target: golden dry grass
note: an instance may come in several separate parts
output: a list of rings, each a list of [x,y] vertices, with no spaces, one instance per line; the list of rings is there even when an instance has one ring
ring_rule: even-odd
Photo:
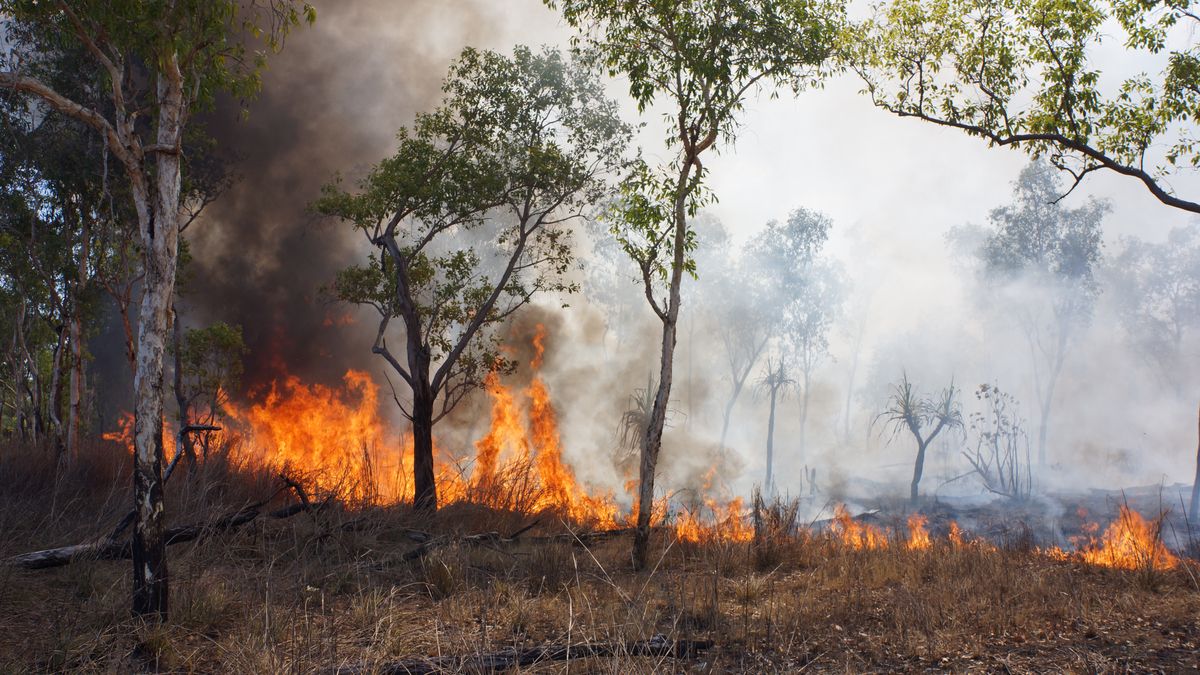
[[[517,530],[524,517],[459,505],[443,510],[433,522],[419,522],[402,509],[354,510],[336,508],[279,521],[261,520],[217,539],[171,547],[172,619],[161,627],[145,626],[128,617],[129,573],[127,562],[81,561],[57,570],[29,571],[0,567],[0,672],[127,672],[146,665],[175,672],[267,673],[310,672],[345,663],[379,664],[405,657],[488,652],[510,646],[624,640],[663,634],[677,638],[711,638],[717,645],[707,654],[689,662],[630,656],[573,662],[572,671],[629,673],[677,670],[716,672],[877,671],[1175,671],[1200,668],[1200,595],[1193,566],[1147,575],[1048,559],[1030,551],[936,544],[932,550],[852,551],[823,535],[773,539],[769,552],[744,543],[683,544],[662,533],[655,539],[652,571],[631,572],[626,538],[584,546],[531,540],[565,528],[547,518],[514,546],[444,546],[415,561],[402,560],[416,545],[404,533],[412,527],[439,533]],[[0,497],[3,556],[81,539],[111,527],[126,503],[120,489],[105,495],[91,480],[25,480],[23,488]],[[249,502],[270,489],[271,476],[213,465],[209,472],[179,482],[172,491],[173,520],[186,523]],[[0,460],[0,477],[9,481],[32,468]],[[536,673],[566,670],[560,663],[536,666]]]

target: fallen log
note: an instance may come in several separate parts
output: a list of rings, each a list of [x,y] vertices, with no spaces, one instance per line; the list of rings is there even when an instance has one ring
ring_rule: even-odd
[[[4,561],[7,565],[29,569],[43,569],[64,566],[81,559],[108,560],[128,559],[132,557],[132,542],[116,540],[108,537],[96,541],[21,554],[11,557]],[[181,526],[167,529],[164,533],[165,546],[192,541],[219,533],[234,530],[259,517],[262,509],[275,495],[265,500],[224,515],[210,522]],[[298,491],[302,501],[267,513],[267,517],[273,519],[284,519],[314,509],[302,491]]]
[[[376,672],[381,675],[422,675],[449,672],[492,672],[533,666],[537,664],[583,658],[631,656],[648,657],[692,658],[713,647],[713,640],[671,640],[661,634],[646,640],[622,642],[549,645],[523,649],[508,648],[492,653],[457,656],[419,657],[383,663],[364,663],[341,666],[325,671],[331,675],[356,675]]]

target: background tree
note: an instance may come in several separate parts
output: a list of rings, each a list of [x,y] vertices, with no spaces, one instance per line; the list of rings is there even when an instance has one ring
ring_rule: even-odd
[[[918,447],[910,489],[910,498],[914,503],[918,499],[927,448],[942,431],[962,427],[963,423],[957,391],[953,382],[936,397],[918,394],[905,373],[898,384],[894,385],[887,407],[880,417],[893,427],[893,435],[906,431],[911,434]]]
[[[677,151],[674,157],[656,169],[641,164],[624,186],[625,196],[611,223],[624,248],[640,269],[647,301],[663,326],[659,382],[640,459],[637,525],[633,550],[634,567],[645,567],[654,481],[671,388],[683,274],[695,271],[690,255],[697,243],[689,219],[709,197],[703,188],[704,168],[700,158],[719,141],[732,142],[738,114],[747,96],[761,86],[771,84],[799,87],[820,81],[820,68],[831,53],[843,13],[841,2],[822,0],[654,0],[650,2],[627,2],[623,0],[547,0],[547,5],[560,7],[567,23],[584,32],[583,40],[612,74],[628,77],[630,93],[642,110],[663,99],[669,103],[667,145]]]
[[[212,426],[222,414],[230,392],[238,388],[244,370],[242,360],[247,351],[240,326],[232,326],[224,322],[217,322],[205,327],[183,331],[180,319],[176,316],[174,328],[177,334],[174,346],[176,353],[175,388],[179,417],[178,421],[180,431],[193,424]],[[181,433],[182,445],[181,451],[192,453],[191,460],[196,461],[190,435]],[[207,434],[204,446],[207,457]]]
[[[1172,229],[1164,243],[1152,243],[1136,238],[1121,238],[1120,249],[1107,266],[1109,275],[1109,289],[1130,342],[1155,365],[1176,391],[1181,391],[1185,374],[1191,372],[1184,358],[1184,340],[1200,323],[1200,227],[1193,224]]]
[[[836,264],[822,258],[821,254],[833,223],[827,216],[805,208],[792,210],[784,224],[773,220],[749,245],[752,264],[767,278],[768,294],[778,315],[774,323],[800,373],[800,404],[799,449],[802,456],[805,452],[805,435],[808,417],[812,376],[821,363],[829,356],[829,330],[839,314],[844,294],[844,275]]]
[[[1109,207],[1094,199],[1075,209],[1063,207],[1056,201],[1062,190],[1053,169],[1043,162],[1033,162],[1024,169],[1014,186],[1014,202],[989,213],[989,233],[977,253],[992,308],[1015,322],[1024,334],[1029,350],[1034,389],[1039,407],[1038,458],[1042,465],[1047,461],[1047,442],[1056,388],[1066,358],[1077,343],[1081,330],[1089,324],[1099,287],[1095,280],[1095,268],[1101,257],[1102,220]]]
[[[769,399],[769,410],[766,452],[766,470],[763,490],[765,495],[769,497],[776,492],[773,474],[774,446],[774,432],[776,416],[776,408],[778,397],[786,394],[787,390],[796,386],[795,380],[790,377],[786,365],[785,355],[776,362],[769,360],[767,364],[766,372],[758,384],[759,392],[765,392]]]
[[[175,275],[181,208],[182,151],[189,114],[221,90],[244,96],[254,92],[265,56],[252,48],[252,37],[262,37],[268,49],[278,47],[289,28],[315,16],[309,4],[291,0],[218,1],[199,3],[131,3],[4,0],[0,8],[9,18],[6,37],[10,49],[0,76],[0,86],[30,96],[45,112],[66,115],[101,135],[108,152],[124,170],[137,220],[144,278],[138,323],[137,364],[135,379],[135,445],[134,498],[137,511],[133,537],[133,606],[135,614],[167,615],[167,568],[163,541],[162,460],[163,363]],[[103,75],[95,85],[108,95],[104,106],[92,106],[54,88],[53,65],[61,51],[84,52]]]
[[[770,298],[762,281],[762,270],[754,268],[744,255],[722,267],[710,268],[706,276],[714,279],[708,290],[705,306],[710,310],[723,348],[730,389],[723,411],[720,444],[723,453],[727,451],[728,433],[736,404],[748,378],[776,331],[777,308],[771,306]]]
[[[1075,179],[1071,189],[1090,173],[1104,169],[1139,180],[1164,205],[1200,213],[1200,202],[1177,196],[1169,185],[1171,175],[1200,166],[1200,147],[1195,142],[1200,113],[1200,54],[1196,28],[1200,15],[1190,0],[1087,0],[1068,2],[1031,2],[976,0],[893,0],[876,9],[874,17],[856,27],[847,38],[844,59],[866,82],[866,90],[876,105],[903,117],[913,117],[986,139],[991,145],[1018,147],[1037,157],[1044,156]],[[1136,73],[1123,79],[1105,78],[1095,62],[1105,40],[1123,43],[1129,59],[1154,62],[1158,73]]]
[[[0,103],[0,198],[5,206],[0,214],[0,232],[6,241],[0,274],[12,295],[6,314],[13,338],[9,360],[12,387],[26,395],[9,399],[35,423],[21,428],[26,436],[48,434],[66,463],[77,453],[86,397],[86,319],[95,312],[98,296],[94,282],[107,237],[116,220],[108,208],[103,141],[68,118],[45,114],[19,97],[6,96]],[[79,53],[65,52],[58,54],[47,71],[57,88],[81,99],[96,102],[100,98],[91,88],[96,72]],[[47,368],[38,367],[41,353],[48,355]]]
[[[334,183],[314,206],[317,212],[347,220],[380,250],[366,265],[349,268],[339,275],[333,289],[341,300],[373,306],[381,316],[374,349],[411,390],[410,408],[404,411],[413,427],[415,507],[436,509],[437,497],[433,466],[432,428],[493,369],[509,367],[498,347],[500,335],[495,329],[538,294],[576,290],[563,276],[573,261],[567,225],[610,191],[605,177],[623,168],[623,149],[632,130],[617,118],[615,103],[605,98],[595,73],[551,50],[537,53],[518,46],[512,58],[468,48],[451,67],[443,86],[446,96],[438,110],[418,116],[411,130],[400,130],[398,152],[374,167],[353,195]],[[393,318],[404,323],[404,362],[389,349],[386,335]]]

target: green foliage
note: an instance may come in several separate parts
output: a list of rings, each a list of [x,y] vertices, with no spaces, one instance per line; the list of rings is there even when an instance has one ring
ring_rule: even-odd
[[[242,358],[247,352],[240,326],[231,326],[223,322],[217,322],[201,329],[190,329],[185,333],[181,347],[180,360],[183,370],[184,398],[191,405],[198,401],[207,402],[210,415],[220,414],[220,407],[228,393],[239,385],[244,371]]]
[[[662,98],[669,102],[667,146],[680,149],[676,160],[654,170],[639,161],[622,187],[622,199],[608,212],[608,222],[624,250],[639,266],[650,301],[661,315],[666,313],[653,298],[654,288],[678,272],[695,275],[695,233],[689,229],[685,220],[716,197],[703,189],[703,167],[698,158],[715,143],[733,141],[739,113],[748,94],[765,85],[786,86],[794,91],[821,82],[843,20],[844,4],[834,1],[784,0],[731,1],[727,0],[653,0],[645,3],[628,0],[546,0],[549,7],[560,8],[565,20],[583,33],[575,42],[611,73],[628,79],[629,91],[643,112]]]
[[[2,0],[0,9],[22,27],[21,33],[36,40],[44,53],[60,50],[82,50],[88,47],[77,33],[80,26],[91,38],[98,51],[120,68],[136,67],[158,72],[173,54],[177,59],[194,103],[208,104],[219,91],[243,98],[255,94],[261,84],[260,75],[269,54],[279,49],[291,27],[315,21],[316,11],[310,3],[296,0],[180,0],[173,2],[145,2],[141,0],[73,0],[69,3],[48,0]]]
[[[866,81],[866,89],[876,104],[901,116],[912,116],[961,130],[1000,145],[1017,145],[1035,156],[1047,156],[1054,165],[1073,174],[1077,181],[1092,171],[1105,168],[1140,179],[1162,202],[1196,212],[1200,205],[1175,198],[1162,179],[1179,168],[1200,167],[1200,150],[1195,141],[1195,125],[1200,119],[1200,52],[1196,38],[1197,14],[1188,0],[1001,0],[893,0],[877,7],[873,18],[847,32],[842,57]],[[1121,80],[1103,77],[1093,55],[1113,39],[1122,41],[1130,57],[1158,63],[1158,73],[1136,73]]]
[[[348,221],[381,250],[365,263],[341,271],[331,288],[337,299],[375,307],[384,321],[375,350],[385,352],[384,331],[390,318],[402,319],[410,346],[437,368],[429,384],[444,394],[448,410],[466,390],[478,385],[489,368],[511,368],[499,348],[496,327],[538,294],[576,291],[575,285],[564,277],[574,264],[567,224],[611,192],[607,178],[625,167],[623,152],[632,130],[618,118],[615,103],[605,98],[600,80],[583,63],[548,49],[540,52],[517,46],[511,56],[468,48],[451,67],[443,86],[444,98],[438,109],[418,115],[412,127],[399,131],[397,152],[374,167],[351,193],[339,180],[327,186],[312,208],[318,213]],[[407,380],[422,369],[410,360],[409,364],[391,363]]]
[[[546,0],[549,6],[560,9],[569,24],[584,31],[583,40],[610,72],[628,78],[630,93],[644,112],[661,95],[688,106],[680,126],[674,140],[698,142],[713,129],[732,136],[737,112],[742,108],[746,94],[761,83],[788,86],[795,90],[820,83],[821,69],[831,53],[845,12],[842,3],[810,0],[648,0]]]
[[[584,28],[589,49],[613,74],[628,77],[630,93],[643,111],[661,96],[673,103],[667,145],[683,144],[681,162],[655,171],[640,162],[623,186],[623,199],[609,220],[624,250],[644,269],[646,280],[668,278],[668,263],[662,258],[673,251],[677,203],[691,216],[716,197],[702,189],[702,169],[682,181],[676,176],[721,136],[732,136],[747,93],[761,83],[785,84],[798,88],[815,75],[829,53],[830,37],[842,10],[837,5],[812,3],[651,2],[647,3],[584,0],[560,2],[565,19],[574,26]],[[686,257],[683,270],[695,276],[695,233],[687,229],[680,233]]]

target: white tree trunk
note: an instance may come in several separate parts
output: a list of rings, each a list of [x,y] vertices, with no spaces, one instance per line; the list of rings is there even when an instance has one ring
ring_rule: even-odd
[[[133,607],[135,614],[156,614],[165,617],[167,610],[167,568],[163,535],[163,492],[162,477],[163,455],[163,365],[176,272],[180,189],[180,156],[178,152],[158,152],[155,159],[154,190],[151,195],[144,180],[139,189],[135,182],[134,198],[137,203],[144,260],[144,285],[140,307],[134,388],[135,392],[135,509],[137,513],[133,545],[134,577]],[[181,78],[176,60],[173,56],[163,67],[158,79],[159,112],[157,146],[177,149],[181,139],[184,109]]]

